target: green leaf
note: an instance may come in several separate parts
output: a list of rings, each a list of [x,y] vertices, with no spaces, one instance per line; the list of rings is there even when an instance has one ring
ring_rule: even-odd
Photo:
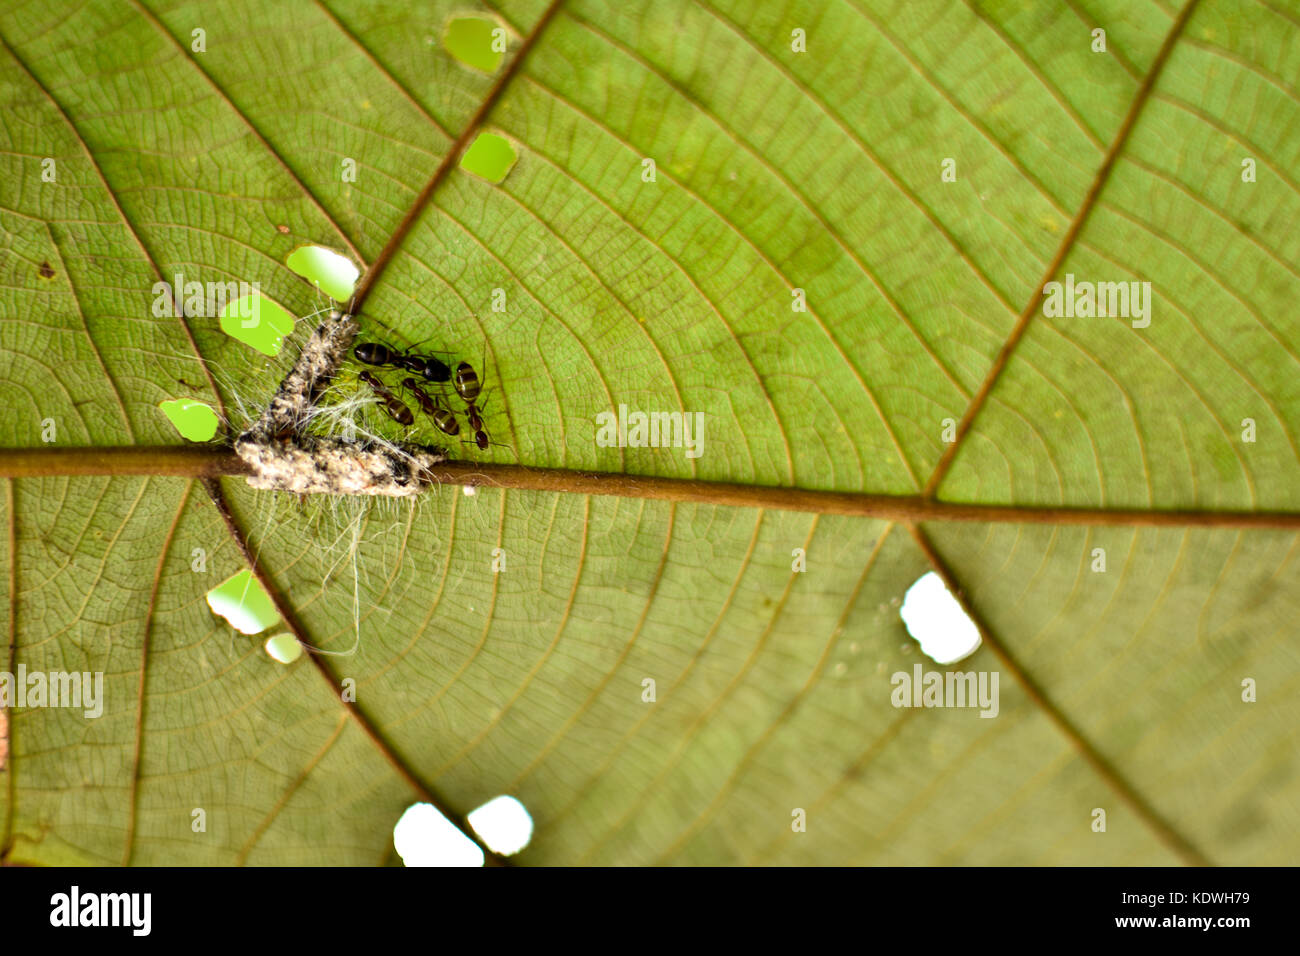
[[[434,799],[457,820],[501,793],[523,801],[536,827],[520,863],[1289,864],[1300,858],[1297,613],[1300,207],[1299,8],[1293,1],[1150,4],[598,2],[477,7],[511,36],[501,64],[470,70],[444,46],[464,3],[389,8],[352,0],[302,6],[250,0],[183,6],[94,0],[74,7],[0,5],[0,180],[12,186],[0,208],[0,454],[3,588],[12,651],[0,672],[103,672],[104,715],[6,702],[0,744],[0,852],[5,862],[63,864],[374,864],[391,859],[393,824],[413,801]],[[451,441],[451,452],[506,482],[502,463],[595,473],[595,485],[558,472],[551,491],[438,485],[414,501],[319,501],[119,467],[123,449],[182,444],[159,404],[182,396],[219,409],[228,439],[263,409],[330,301],[288,261],[304,245],[336,250],[359,266],[362,337],[475,367],[489,449]],[[286,347],[269,358],[208,315],[154,307],[178,274],[184,281],[249,284],[299,318]],[[980,650],[946,669],[922,657],[897,613],[904,592],[929,570],[940,571],[984,627]],[[254,559],[304,656],[285,666],[210,610],[204,596]],[[999,674],[998,709],[895,707],[892,676],[922,670]],[[629,411],[704,413],[701,451],[600,443],[601,417]],[[1044,287],[1065,281],[1150,283],[1149,316],[1082,317],[1044,308]],[[399,438],[349,361],[326,397],[338,417]],[[508,141],[515,159],[496,182],[460,168],[487,134]],[[423,414],[412,438],[447,442]]]

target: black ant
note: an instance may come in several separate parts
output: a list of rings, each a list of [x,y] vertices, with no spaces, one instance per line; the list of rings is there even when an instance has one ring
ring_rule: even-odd
[[[482,384],[475,371],[469,363],[461,361],[457,366],[453,383],[456,391],[467,406],[466,412],[469,426],[473,434],[473,443],[481,450],[485,450],[492,444],[484,428],[481,414],[482,408],[476,403],[482,389]]]
[[[388,415],[400,424],[408,427],[414,423],[414,417],[410,409],[397,398],[378,378],[368,371],[363,370],[359,375],[360,380],[367,384],[380,399]]]
[[[483,422],[482,415],[483,407],[471,402],[467,408],[467,416],[469,427],[473,434],[474,444],[481,450],[485,450],[491,445],[498,444],[490,441]]]
[[[467,408],[467,418],[470,429],[477,432],[483,430],[483,422],[481,414],[485,406],[480,406],[470,402]]]
[[[481,450],[485,450],[491,445],[500,445],[491,441],[484,427],[482,416],[483,406],[470,402],[467,407],[467,417],[470,430],[473,434],[473,443]]]
[[[379,342],[365,342],[354,347],[354,354],[358,361],[369,365],[394,367],[419,374],[429,382],[444,383],[451,379],[452,371],[447,364],[433,357],[412,355],[407,351],[399,351]]]
[[[470,405],[467,415],[468,415],[470,429],[473,433],[473,443],[481,450],[486,450],[490,444],[489,438],[482,426],[482,421],[475,406]]]
[[[422,411],[433,420],[435,424],[441,431],[450,436],[459,435],[460,427],[453,412],[421,387],[413,377],[404,379],[402,385],[413,394]]]
[[[466,410],[469,426],[474,435],[474,443],[481,450],[486,450],[491,444],[484,428],[480,409],[475,402],[481,393],[481,382],[470,364],[462,361],[457,365],[454,381],[455,390],[467,406]]]

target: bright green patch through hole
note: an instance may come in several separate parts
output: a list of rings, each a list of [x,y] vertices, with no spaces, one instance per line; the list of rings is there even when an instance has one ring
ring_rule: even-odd
[[[260,583],[252,575],[251,570],[244,570],[233,576],[207,593],[206,599],[213,612],[227,619],[234,628],[244,634],[256,634],[266,629],[279,620],[279,616],[270,597]]]
[[[359,269],[349,258],[331,250],[317,245],[304,245],[292,251],[285,261],[291,270],[316,284],[328,296],[338,302],[344,302],[351,297],[355,283],[359,275]]]
[[[492,133],[481,133],[463,156],[460,162],[461,168],[495,184],[500,183],[509,172],[517,160],[517,155],[511,143],[503,137]]]
[[[188,399],[162,401],[159,406],[181,435],[190,441],[201,442],[209,441],[215,436],[219,422],[218,417],[211,407],[200,401]]]
[[[303,649],[301,643],[291,633],[281,633],[273,636],[266,641],[264,647],[268,655],[282,664],[290,664],[301,656]]]
[[[443,36],[443,45],[454,58],[471,67],[489,73],[494,73],[502,62],[504,50],[493,50],[493,31],[500,28],[495,22],[477,17],[461,17],[450,20]]]
[[[241,297],[225,305],[220,314],[220,327],[227,334],[269,356],[278,355],[285,338],[292,333],[294,326],[294,317],[278,304],[259,294]]]

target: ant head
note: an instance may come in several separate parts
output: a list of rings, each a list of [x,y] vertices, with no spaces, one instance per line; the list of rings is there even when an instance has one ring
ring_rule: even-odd
[[[490,441],[488,435],[481,428],[475,431],[472,442],[468,441],[462,443],[467,444],[473,444],[477,446],[479,450],[485,451],[490,447],[500,447],[505,448],[510,446]]]

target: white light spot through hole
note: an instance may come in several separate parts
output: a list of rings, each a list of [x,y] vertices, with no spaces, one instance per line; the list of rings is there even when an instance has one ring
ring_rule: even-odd
[[[394,828],[394,844],[406,866],[483,866],[484,854],[476,844],[454,826],[443,814],[430,804],[418,803],[408,808]],[[468,814],[467,820],[485,844],[496,853],[505,856],[517,853],[527,845],[533,832],[533,821],[521,802],[511,796],[498,796]]]
[[[505,856],[515,854],[524,848],[531,838],[533,830],[532,818],[522,803],[514,797],[503,795],[494,798],[468,814],[467,820],[481,838],[495,853]]]
[[[394,827],[394,845],[406,866],[474,867],[484,865],[483,851],[430,803],[417,803],[408,808]]]
[[[899,613],[910,635],[919,642],[922,652],[940,664],[953,664],[970,655],[979,647],[981,640],[978,629],[936,573],[928,572],[916,580],[906,593]]]

